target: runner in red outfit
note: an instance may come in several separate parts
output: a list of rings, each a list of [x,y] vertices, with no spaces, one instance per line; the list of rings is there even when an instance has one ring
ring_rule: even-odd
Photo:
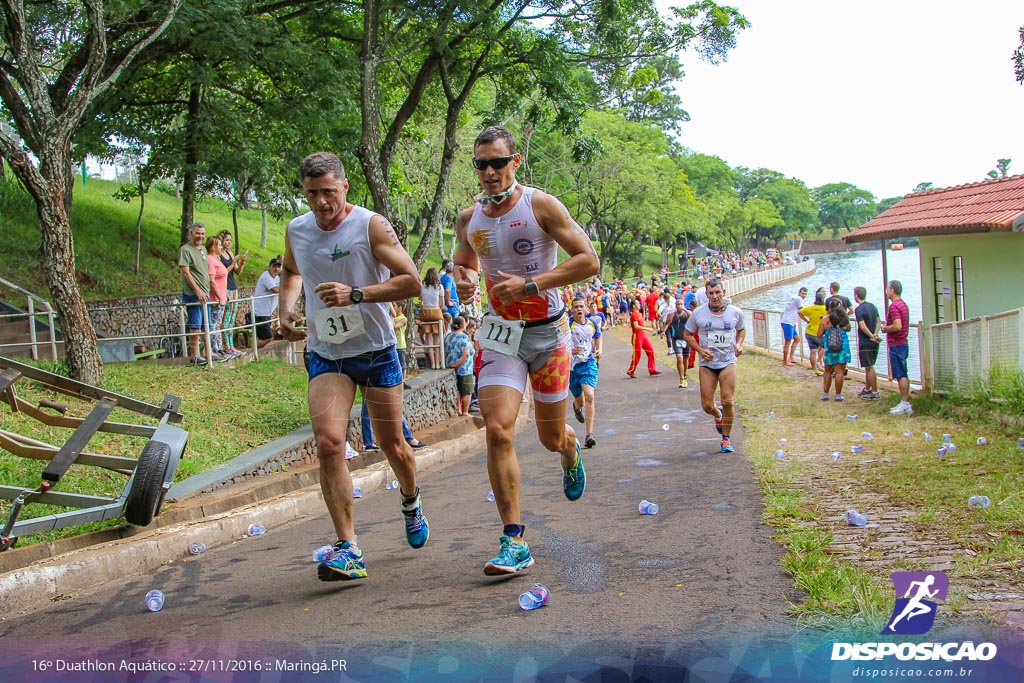
[[[633,300],[630,307],[631,311],[630,320],[632,331],[633,356],[632,361],[627,371],[627,375],[631,378],[635,377],[635,372],[640,360],[641,351],[646,352],[648,361],[648,371],[653,377],[661,374],[655,363],[654,349],[646,333],[649,328],[645,327],[643,318],[640,312],[640,300]]]

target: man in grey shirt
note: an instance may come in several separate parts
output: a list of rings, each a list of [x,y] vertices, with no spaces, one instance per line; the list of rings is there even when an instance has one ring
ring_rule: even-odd
[[[187,321],[186,325],[189,335],[188,341],[190,362],[197,365],[205,364],[207,360],[199,355],[199,346],[200,334],[207,318],[207,304],[209,296],[209,266],[206,250],[203,245],[206,236],[204,223],[193,223],[189,229],[189,241],[179,248],[178,263],[182,276],[182,301],[187,307]]]
[[[699,375],[702,407],[706,413],[714,417],[716,429],[722,436],[721,450],[724,454],[734,452],[730,437],[735,415],[734,402],[737,360],[743,351],[742,346],[745,336],[744,316],[739,308],[726,304],[724,283],[717,278],[710,278],[705,285],[708,303],[700,306],[693,312],[685,326],[684,337],[688,345],[696,350],[700,357]],[[722,405],[720,410],[714,401],[716,388],[720,388]],[[699,339],[693,334],[699,332]]]

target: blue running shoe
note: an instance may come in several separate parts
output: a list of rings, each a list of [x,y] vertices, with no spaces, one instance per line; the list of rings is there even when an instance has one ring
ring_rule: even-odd
[[[429,528],[428,521],[423,514],[420,495],[418,493],[416,497],[415,506],[411,509],[407,509],[403,506],[402,512],[405,518],[405,525],[407,541],[412,548],[417,549],[423,547],[427,542],[429,535]]]
[[[566,498],[571,501],[577,500],[583,495],[586,484],[586,474],[582,459],[580,444],[577,440],[575,446],[577,457],[577,462],[575,466],[567,469],[563,467],[563,488]]]
[[[351,580],[365,578],[367,574],[361,550],[351,545],[349,541],[339,542],[334,545],[335,552],[332,558],[318,564],[317,573],[319,580],[326,581]]]
[[[513,542],[509,536],[502,535],[500,539],[501,547],[499,555],[486,563],[484,567],[484,574],[489,576],[508,574],[512,574],[530,567],[534,562],[527,543],[521,540]]]
[[[730,437],[723,436],[721,443],[721,453],[734,453],[734,447],[732,446]]]

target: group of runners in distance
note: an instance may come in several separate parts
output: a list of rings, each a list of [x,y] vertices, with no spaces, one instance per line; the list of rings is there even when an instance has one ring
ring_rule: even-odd
[[[594,393],[602,351],[602,328],[615,323],[600,316],[613,305],[604,288],[591,287],[576,294],[573,285],[596,277],[601,263],[591,240],[555,196],[517,183],[516,172],[522,162],[513,134],[501,126],[488,126],[475,139],[473,164],[482,190],[473,205],[460,212],[455,222],[454,280],[461,301],[472,301],[486,287],[488,306],[475,339],[484,353],[477,384],[479,405],[486,429],[487,469],[502,527],[498,554],[483,565],[485,575],[510,575],[534,565],[520,508],[520,470],[513,440],[515,423],[529,381],[533,396],[537,432],[541,446],[560,457],[563,493],[570,502],[583,496],[587,477],[580,438],[566,419],[566,402],[571,392],[575,418],[585,425],[584,447],[594,448]],[[362,391],[374,434],[398,481],[407,542],[414,548],[424,547],[430,535],[411,448],[401,433],[403,378],[388,304],[419,295],[421,285],[415,265],[386,218],[347,201],[348,181],[338,156],[321,151],[304,159],[299,169],[309,212],[292,220],[287,227],[280,290],[281,333],[288,341],[306,341],[309,411],[320,464],[323,496],[337,536],[332,555],[317,566],[318,577],[324,581],[360,579],[368,574],[355,531],[352,480],[345,460],[346,432],[357,386]],[[701,403],[721,435],[722,452],[730,452],[737,362],[745,333],[742,311],[726,303],[724,283],[712,277],[701,290],[687,292],[696,304],[666,300],[659,317],[651,318],[677,358],[681,387],[685,387],[688,361],[694,355],[699,362]],[[631,323],[649,329],[639,311],[648,309],[646,300]],[[295,311],[300,293],[304,294],[305,316]],[[633,376],[640,350],[637,346],[629,375]],[[714,402],[717,387],[721,389],[721,407]],[[559,248],[568,256],[559,263]]]

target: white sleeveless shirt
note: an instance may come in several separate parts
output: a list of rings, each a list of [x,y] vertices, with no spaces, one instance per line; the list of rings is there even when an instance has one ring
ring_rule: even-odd
[[[320,341],[316,332],[315,312],[326,307],[314,290],[316,285],[326,282],[340,282],[350,286],[362,287],[382,283],[389,278],[391,272],[373,257],[368,231],[370,221],[376,214],[363,207],[353,205],[350,212],[335,230],[325,231],[318,226],[313,212],[309,212],[292,220],[288,226],[289,246],[302,278],[308,329],[307,348],[326,358],[335,360],[388,347],[397,343],[387,302],[354,304],[351,308],[357,309],[363,318],[365,333],[339,344]]]
[[[549,271],[557,265],[558,245],[550,235],[542,229],[533,212],[532,199],[535,188],[523,186],[523,192],[516,204],[509,212],[494,219],[482,214],[482,205],[476,204],[467,229],[467,240],[478,256],[488,293],[488,304],[491,313],[508,320],[536,321],[552,317],[564,308],[558,288],[542,291],[537,295],[506,305],[490,293],[500,270],[511,275],[526,277]]]

